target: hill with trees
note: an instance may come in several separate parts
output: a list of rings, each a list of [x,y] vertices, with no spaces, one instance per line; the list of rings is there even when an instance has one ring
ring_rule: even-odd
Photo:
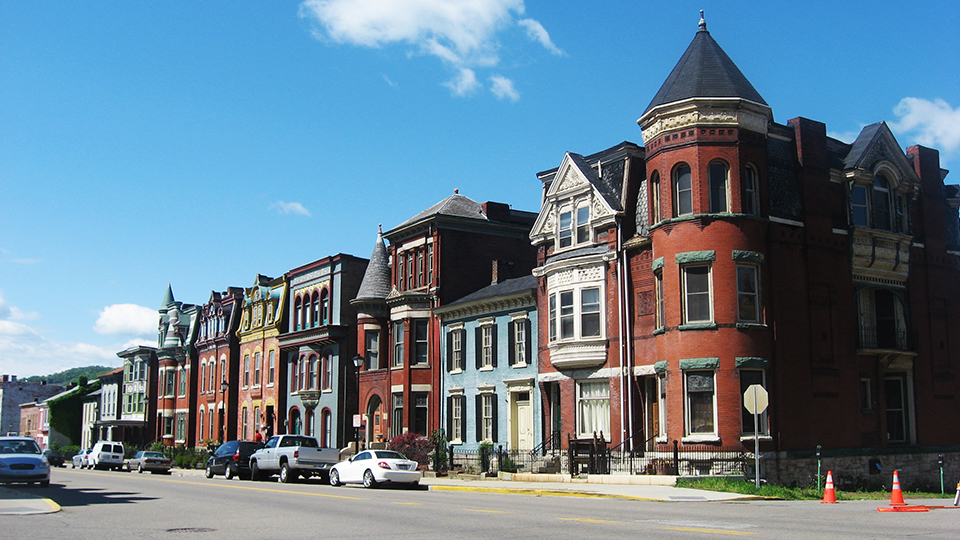
[[[48,375],[28,377],[22,380],[29,382],[39,382],[44,380],[49,384],[56,384],[65,386],[78,381],[79,377],[84,376],[88,381],[95,381],[98,376],[117,368],[105,366],[87,366],[69,369]]]

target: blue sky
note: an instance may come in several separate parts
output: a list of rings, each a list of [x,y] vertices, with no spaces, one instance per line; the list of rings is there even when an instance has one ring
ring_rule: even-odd
[[[507,202],[517,209],[539,211],[539,171],[557,166],[566,151],[589,154],[626,140],[642,143],[636,121],[693,38],[702,8],[711,33],[771,106],[778,123],[801,115],[827,124],[830,134],[850,141],[864,124],[887,120],[903,147],[918,143],[940,148],[944,168],[957,168],[960,155],[960,2],[879,2],[854,7],[844,2],[594,2],[499,0],[320,0],[305,2],[0,2],[0,372],[28,376],[89,364],[120,365],[115,353],[134,343],[155,344],[156,312],[169,282],[178,301],[204,304],[211,291],[252,284],[257,273],[273,276],[333,253],[370,257],[380,222],[386,231],[457,190],[474,200]]]

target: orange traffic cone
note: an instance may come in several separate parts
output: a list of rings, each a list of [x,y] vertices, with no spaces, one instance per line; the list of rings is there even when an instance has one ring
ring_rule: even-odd
[[[959,484],[958,482],[956,495],[954,499],[954,505],[955,507],[959,505],[960,505],[960,482]]]
[[[893,473],[893,484],[892,488],[890,506],[906,506],[902,494],[901,488],[897,471],[895,470]]]
[[[835,493],[835,489],[832,475],[832,471],[828,471],[824,492],[822,503],[837,503]]]

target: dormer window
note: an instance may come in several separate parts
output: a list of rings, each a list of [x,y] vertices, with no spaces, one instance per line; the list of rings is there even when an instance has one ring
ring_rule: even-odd
[[[872,184],[855,184],[850,187],[850,217],[854,226],[863,227],[895,232],[907,233],[909,229],[907,214],[907,205],[905,195],[897,192],[895,185],[886,174],[879,172],[874,175]]]
[[[589,243],[591,240],[590,225],[590,210],[588,202],[582,202],[577,206],[575,210],[568,208],[560,212],[559,219],[558,248],[563,249],[577,245]]]

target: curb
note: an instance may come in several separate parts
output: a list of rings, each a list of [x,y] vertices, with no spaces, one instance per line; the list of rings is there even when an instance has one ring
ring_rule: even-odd
[[[63,508],[57,503],[50,499],[0,487],[0,515],[25,515],[46,514],[60,512]],[[46,504],[46,508],[36,503],[41,501]]]
[[[611,494],[594,492],[570,490],[534,489],[520,488],[469,487],[465,486],[434,485],[429,485],[430,491],[448,491],[471,492],[529,495],[567,497],[610,498],[649,501],[664,501],[662,499],[616,494]]]

